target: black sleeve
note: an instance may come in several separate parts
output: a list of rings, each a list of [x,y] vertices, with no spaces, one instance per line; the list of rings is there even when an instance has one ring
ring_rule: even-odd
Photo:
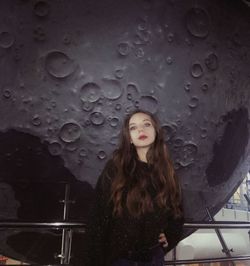
[[[95,198],[89,221],[88,223],[86,232],[87,250],[86,258],[84,266],[105,266],[105,258],[107,254],[107,250],[109,230],[109,224],[112,217],[112,211],[109,202],[110,195],[111,177],[112,172],[110,167],[110,162],[108,162],[98,180],[95,189]]]
[[[181,239],[183,232],[184,217],[183,216],[176,218],[174,216],[170,215],[167,227],[165,230],[165,234],[167,239],[168,245],[164,250],[166,253],[175,247]]]

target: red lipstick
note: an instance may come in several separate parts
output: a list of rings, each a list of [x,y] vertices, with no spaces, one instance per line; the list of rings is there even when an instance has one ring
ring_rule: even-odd
[[[147,136],[146,135],[142,135],[138,137],[140,138],[138,139],[143,140],[147,138]]]

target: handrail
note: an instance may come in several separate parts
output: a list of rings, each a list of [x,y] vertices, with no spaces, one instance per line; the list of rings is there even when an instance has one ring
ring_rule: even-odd
[[[218,262],[235,261],[241,261],[250,260],[250,255],[241,255],[243,256],[227,257],[215,258],[203,259],[199,259],[181,260],[175,260],[177,261],[168,260],[164,262],[164,265],[172,265],[191,264],[208,263]]]
[[[204,259],[185,260],[171,261],[166,261],[165,260],[164,265],[176,265],[189,264],[208,263],[218,262],[235,261],[241,261],[250,260],[250,256],[245,255],[243,256],[237,256],[229,258],[228,257],[222,258]],[[72,264],[33,264],[29,264],[28,266],[67,266],[72,266]],[[20,266],[20,264],[11,264],[11,266]]]
[[[226,221],[213,221],[209,222],[195,222],[185,223],[184,226],[186,228],[206,229],[218,229],[216,228],[225,229],[246,229],[250,228],[250,222],[244,222]]]
[[[0,220],[0,228],[44,228],[57,229],[61,229],[68,228],[66,229],[85,228],[86,226],[87,225],[83,222],[67,222],[63,221],[53,222],[39,222],[15,221],[6,221]]]
[[[0,228],[42,228],[61,229],[65,228],[69,229],[82,228],[84,229],[86,227],[86,223],[82,221],[76,222],[63,221],[51,222],[32,222],[28,221],[4,220],[0,220]],[[206,229],[214,229],[218,228],[225,229],[246,229],[250,228],[250,222],[246,222],[224,221],[215,221],[213,222],[190,222],[184,223],[184,228]]]
[[[241,261],[250,260],[250,256],[246,255],[242,255],[244,256],[237,256],[229,258],[228,257],[222,258],[204,259],[185,260],[171,261],[166,261],[165,260],[164,265],[174,265],[189,264],[208,263],[218,262],[235,261]],[[46,264],[29,264],[28,266],[67,266],[72,266],[72,264]],[[20,264],[11,264],[11,266],[20,266]]]

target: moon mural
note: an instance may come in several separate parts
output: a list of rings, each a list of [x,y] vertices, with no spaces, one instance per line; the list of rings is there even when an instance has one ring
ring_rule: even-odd
[[[180,178],[184,197],[185,218],[189,221],[207,220],[206,207],[214,215],[229,199],[249,170],[250,153],[249,132],[250,85],[250,9],[248,1],[223,1],[131,0],[75,1],[57,0],[52,1],[40,0],[5,0],[0,2],[0,115],[0,220],[58,221],[63,219],[63,203],[66,185],[70,185],[70,204],[68,220],[80,221],[86,219],[93,195],[93,188],[102,169],[113,151],[117,146],[121,124],[125,115],[138,107],[155,113],[160,119],[175,167]],[[54,230],[35,230],[1,229],[0,240],[0,253],[28,262],[57,264],[60,251],[61,232]],[[84,244],[84,233],[74,235],[72,252],[74,261],[80,260]]]

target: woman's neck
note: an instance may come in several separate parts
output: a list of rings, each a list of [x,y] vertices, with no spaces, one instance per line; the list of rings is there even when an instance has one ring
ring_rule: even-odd
[[[137,148],[137,153],[139,160],[147,163],[147,155],[146,157],[148,150],[148,148]]]

